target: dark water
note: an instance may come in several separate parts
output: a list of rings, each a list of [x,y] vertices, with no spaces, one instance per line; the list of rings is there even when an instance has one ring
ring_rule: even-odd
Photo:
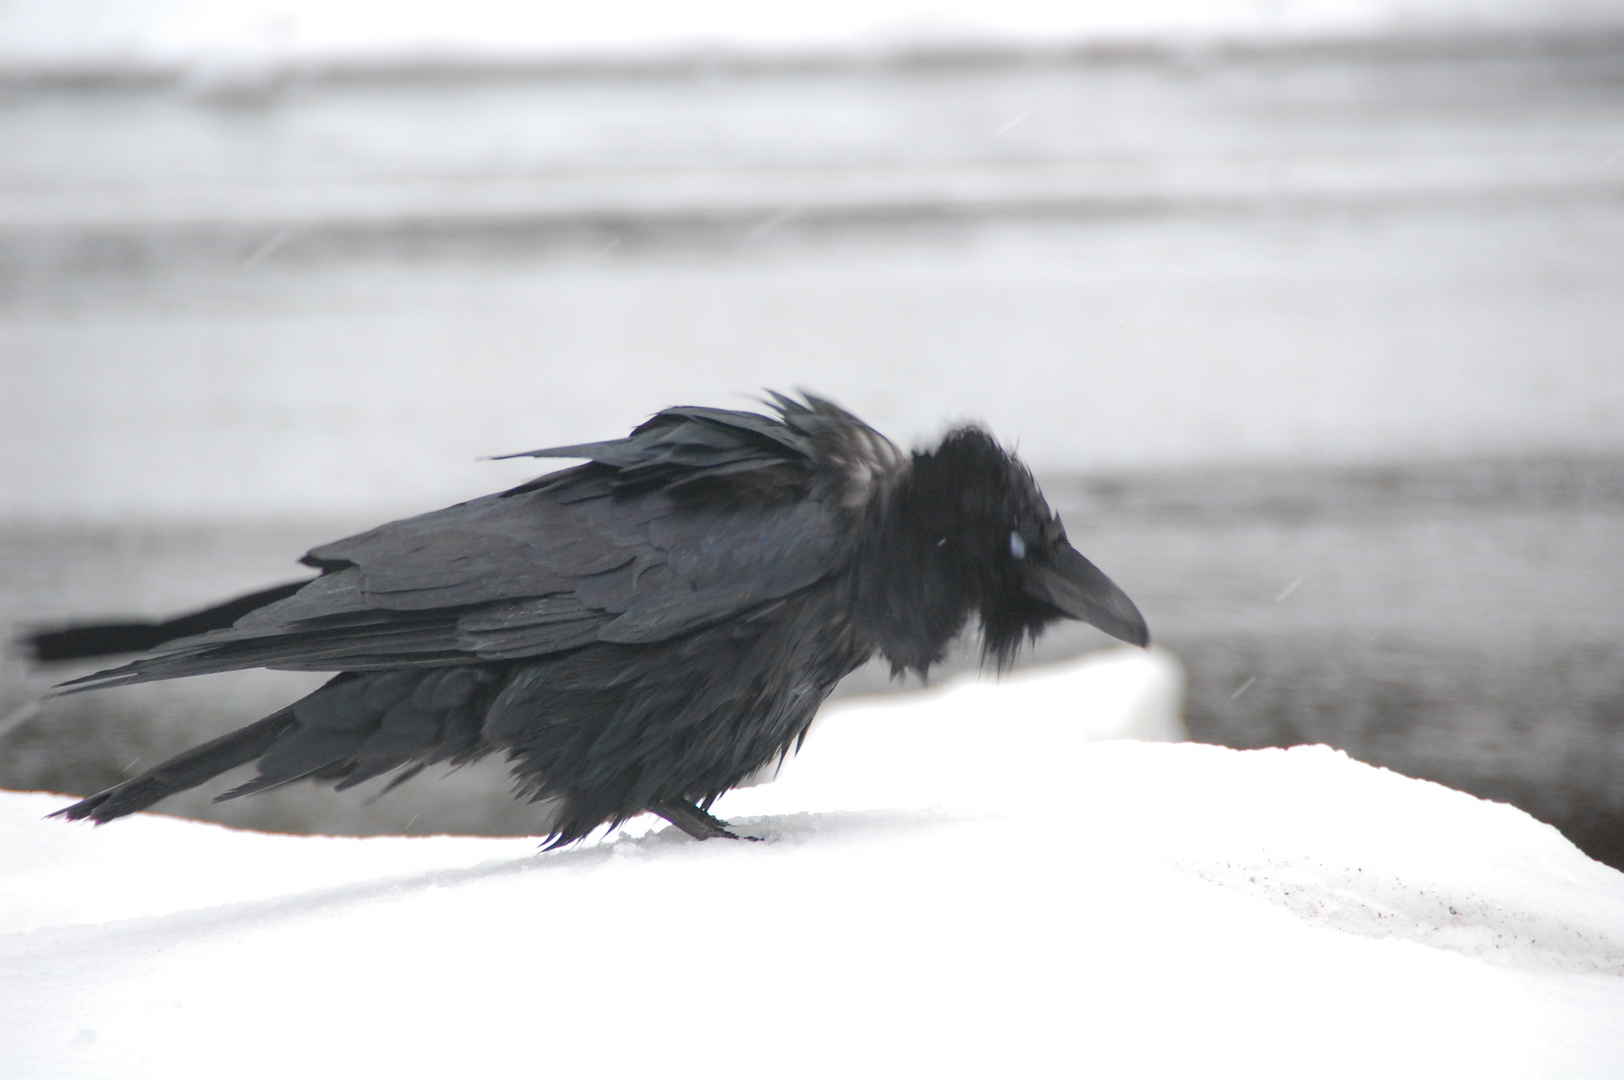
[[[1594,856],[1624,867],[1624,573],[1624,459],[1481,462],[1335,469],[1191,471],[1084,478],[1047,477],[1046,488],[1078,544],[1137,598],[1157,636],[1189,669],[1187,721],[1194,738],[1240,748],[1325,742],[1364,760],[1522,807],[1559,827]],[[292,555],[364,522],[319,522],[279,527],[146,530],[11,529],[0,533],[0,621],[53,620],[103,613],[165,613],[292,576]],[[0,705],[25,712],[0,745],[0,785],[87,794],[188,746],[269,712],[320,678],[282,673],[245,673],[59,699],[35,717],[23,707],[51,678],[6,661]],[[506,798],[500,768],[467,770],[448,781],[420,780],[375,804],[305,788],[213,807],[201,793],[173,799],[173,811],[260,828],[337,832],[530,832],[536,816]],[[1029,660],[1051,659],[1109,643],[1092,629],[1076,627],[1053,633]],[[876,665],[853,676],[844,692],[895,688]],[[967,646],[949,667],[974,662]]]

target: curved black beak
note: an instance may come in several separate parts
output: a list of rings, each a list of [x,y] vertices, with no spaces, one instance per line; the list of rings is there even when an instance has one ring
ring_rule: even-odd
[[[1143,647],[1149,644],[1148,629],[1142,615],[1128,596],[1102,572],[1066,542],[1062,542],[1047,553],[1048,558],[1036,557],[1026,562],[1024,587],[1028,594],[1051,604],[1070,617],[1090,624],[1118,639]]]

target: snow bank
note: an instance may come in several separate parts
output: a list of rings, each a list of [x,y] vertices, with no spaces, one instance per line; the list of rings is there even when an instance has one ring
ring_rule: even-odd
[[[953,683],[910,702],[850,702],[830,710],[775,782],[730,793],[716,809],[764,842],[699,844],[647,819],[575,850],[540,854],[531,840],[281,837],[145,816],[96,830],[40,820],[61,797],[9,794],[0,801],[0,1074],[23,1077],[475,1072],[576,1075],[1158,1074],[1617,1077],[1624,1055],[1624,876],[1587,859],[1553,830],[1510,808],[1365,766],[1324,748],[1242,752],[1185,743],[1090,741],[1106,730],[1172,735],[1178,671],[1169,657],[1122,652],[999,685]]]

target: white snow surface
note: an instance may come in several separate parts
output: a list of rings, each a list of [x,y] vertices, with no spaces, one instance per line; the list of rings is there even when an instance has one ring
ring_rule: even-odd
[[[511,0],[407,0],[10,0],[0,6],[0,68],[192,65],[206,79],[213,68],[339,61],[643,58],[700,51],[760,53],[863,52],[971,44],[1031,45],[1160,40],[1282,40],[1466,30],[1512,31],[1543,27],[1616,26],[1620,20],[1615,0],[1146,0],[1131,5],[1099,0],[936,0],[830,0],[814,5],[761,5],[729,0],[694,0],[681,6],[645,0],[615,0],[589,5]]]
[[[43,819],[64,801],[50,794],[0,795],[0,1074],[9,1077],[377,1075],[923,1075],[1619,1077],[1624,1065],[1624,876],[1585,857],[1555,831],[1512,808],[1364,765],[1321,746],[1244,752],[1164,740],[1178,736],[1179,668],[1166,653],[1118,650],[1001,683],[958,681],[910,698],[831,705],[775,782],[730,792],[715,809],[761,842],[695,842],[650,818],[569,850],[540,852],[534,839],[297,837],[254,834],[145,814],[96,830]]]

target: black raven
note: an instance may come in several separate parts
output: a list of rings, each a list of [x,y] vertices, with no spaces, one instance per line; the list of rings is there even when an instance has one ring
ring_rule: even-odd
[[[258,776],[218,797],[225,800],[307,778],[349,787],[394,771],[396,784],[435,762],[457,764],[500,752],[510,761],[518,795],[551,803],[553,846],[651,810],[697,839],[734,835],[707,810],[719,795],[799,745],[820,704],[842,678],[879,652],[896,672],[928,670],[973,615],[979,618],[985,659],[1004,667],[1024,641],[1060,618],[1081,619],[1128,643],[1147,644],[1146,624],[1128,596],[1071,546],[1027,469],[979,427],[954,429],[935,449],[905,455],[875,430],[826,400],[773,395],[775,415],[695,407],[665,409],[621,439],[510,455],[588,460],[505,491],[312,549],[302,561],[322,573],[163,624],[81,627],[33,635],[35,654],[46,659],[150,647],[151,655],[64,685],[84,690],[252,667],[340,673],[318,690],[282,710],[58,812],[104,823],[255,760]]]

